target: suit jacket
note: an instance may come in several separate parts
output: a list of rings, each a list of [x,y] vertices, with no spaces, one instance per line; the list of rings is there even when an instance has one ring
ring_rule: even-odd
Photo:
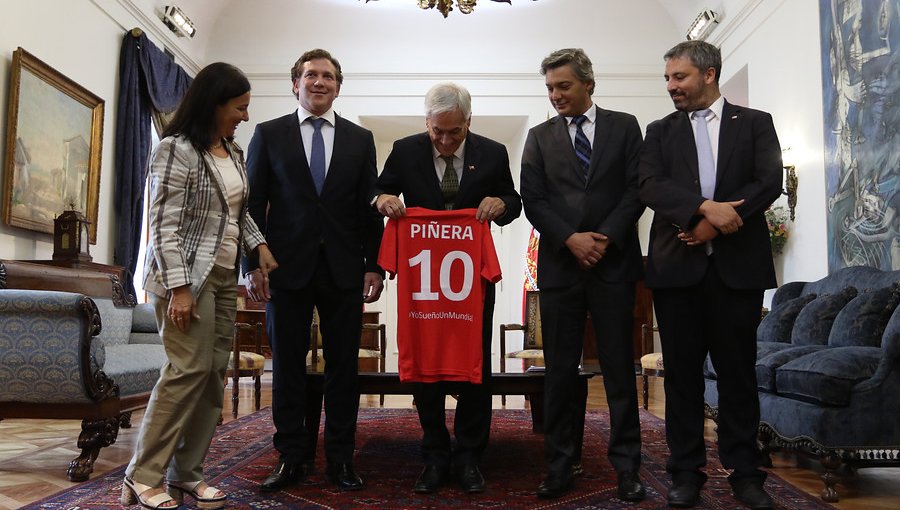
[[[335,120],[334,148],[321,195],[317,196],[303,147],[298,116],[296,112],[257,125],[248,148],[247,166],[250,183],[249,212],[262,231],[279,266],[270,276],[270,285],[276,288],[298,289],[308,285],[318,263],[328,263],[337,286],[342,289],[361,288],[364,272],[382,272],[377,265],[377,256],[383,229],[383,220],[368,204],[377,175],[374,139],[371,132],[339,116]],[[249,271],[258,267],[258,260],[249,256],[244,262],[244,270]],[[327,260],[319,260],[321,248]]]
[[[596,108],[596,123],[588,178],[586,183],[569,134],[565,117],[556,116],[533,128],[528,133],[522,158],[521,189],[526,217],[540,234],[537,275],[539,289],[571,286],[584,278],[584,272],[563,242],[575,232],[597,232],[607,235],[611,241],[603,258],[591,269],[605,281],[614,282],[638,281],[643,275],[641,252],[636,224],[644,209],[638,198],[637,185],[637,165],[642,141],[639,125],[633,115]]]
[[[763,289],[775,287],[776,281],[767,226],[764,212],[781,193],[782,160],[780,147],[771,116],[765,112],[733,105],[725,101],[720,127],[714,200],[722,202],[744,199],[745,203],[736,209],[744,224],[736,233],[716,236],[712,242],[714,253],[712,259],[725,284],[734,289]],[[640,163],[640,198],[655,211],[650,237],[647,284],[651,288],[691,287],[703,278],[709,262],[704,246],[689,247],[676,238],[679,228],[689,231],[700,218],[696,211],[704,199],[700,190],[697,152],[690,120],[687,112],[677,111],[649,125]]]
[[[499,197],[507,207],[505,213],[493,221],[502,226],[508,224],[521,214],[521,200],[515,189],[509,165],[508,153],[503,145],[482,136],[469,132],[466,138],[463,171],[453,209],[476,208],[486,196]],[[427,133],[420,133],[396,141],[375,186],[376,193],[402,194],[404,203],[408,207],[422,207],[435,210],[444,210],[444,201],[434,165],[432,143]]]

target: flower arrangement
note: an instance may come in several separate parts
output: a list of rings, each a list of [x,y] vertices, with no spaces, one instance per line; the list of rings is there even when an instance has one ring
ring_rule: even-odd
[[[785,210],[782,206],[770,206],[765,212],[765,216],[767,223],[773,257],[781,254],[789,236],[787,225],[787,214]]]

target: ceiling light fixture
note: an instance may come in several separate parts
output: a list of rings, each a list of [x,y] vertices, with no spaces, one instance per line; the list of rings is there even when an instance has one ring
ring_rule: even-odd
[[[445,19],[453,8],[454,0],[415,0],[419,8],[427,10],[428,9],[436,8],[442,14]],[[455,0],[456,7],[462,14],[469,14],[473,12],[476,4],[478,0]],[[494,2],[501,2],[511,4],[513,0],[490,0]],[[378,0],[364,0],[367,2]]]
[[[703,10],[696,18],[690,27],[686,36],[687,40],[705,40],[719,23],[719,17],[717,13],[711,10]]]
[[[195,26],[179,7],[171,5],[164,8],[162,20],[167,27],[168,27],[180,37],[193,37],[195,34]]]

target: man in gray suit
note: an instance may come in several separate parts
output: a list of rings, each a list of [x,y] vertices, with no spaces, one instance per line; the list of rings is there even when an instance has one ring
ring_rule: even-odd
[[[546,368],[545,397],[545,456],[549,472],[536,493],[540,498],[557,498],[572,488],[575,457],[576,409],[571,396],[575,393],[587,313],[592,317],[612,425],[608,456],[618,475],[618,497],[626,501],[642,501],[646,491],[638,476],[641,443],[633,360],[632,330],[635,283],[643,274],[636,223],[644,209],[637,196],[637,164],[642,141],[639,125],[633,115],[597,108],[590,99],[595,86],[591,61],[581,49],[563,49],[550,54],[541,64],[550,101],[559,114],[530,130],[525,144],[521,173],[521,192],[526,217],[541,234],[537,270]]]

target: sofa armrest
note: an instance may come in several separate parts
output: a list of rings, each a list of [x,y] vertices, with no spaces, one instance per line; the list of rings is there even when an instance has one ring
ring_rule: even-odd
[[[875,372],[870,378],[862,382],[855,387],[853,391],[865,391],[876,388],[884,383],[892,373],[900,369],[900,305],[894,311],[885,328],[882,338],[881,347],[883,355]]]
[[[104,374],[96,368],[97,362],[92,360],[92,339],[101,331],[101,319],[95,303],[83,294],[54,291],[0,289],[0,402],[55,403],[88,403],[106,398],[114,388]]]
[[[801,295],[805,286],[808,282],[793,281],[784,284],[776,289],[776,291],[772,299],[770,309],[774,310],[778,306],[783,303]]]

